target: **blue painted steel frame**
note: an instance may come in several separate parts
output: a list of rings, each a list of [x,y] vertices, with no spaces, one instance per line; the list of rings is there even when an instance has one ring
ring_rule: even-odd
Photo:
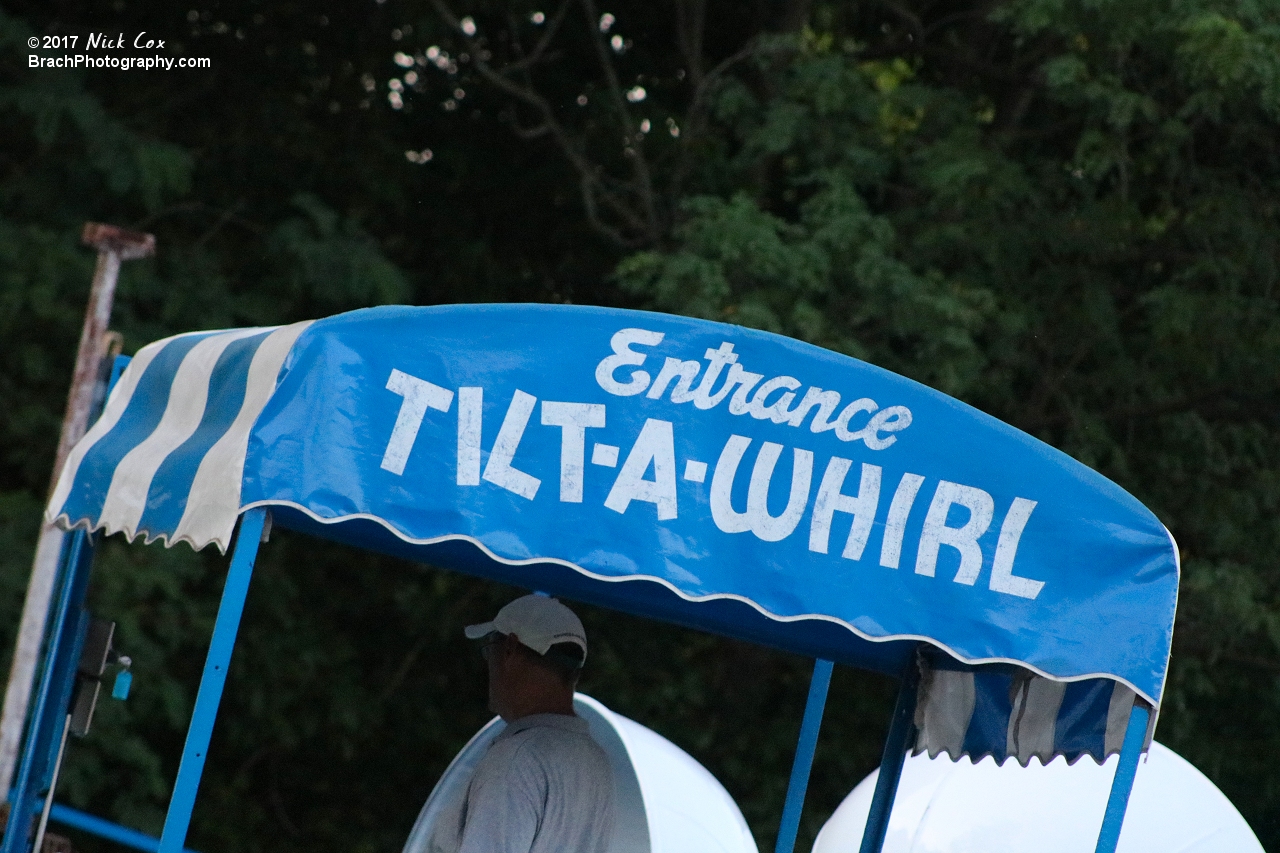
[[[267,510],[251,509],[242,516],[235,548],[223,593],[178,772],[158,849],[160,853],[182,853],[213,729],[265,521]]]
[[[59,803],[54,803],[49,817],[54,822],[98,836],[123,846],[149,853],[155,853],[159,847],[159,839],[134,829],[128,828]],[[187,850],[183,853],[195,853],[195,851]]]
[[[833,662],[819,659],[815,663],[802,722],[776,845],[774,853],[792,853],[798,832],[800,819],[816,748],[833,668]]]
[[[1128,803],[1145,739],[1151,712],[1140,702],[1135,704],[1131,711],[1117,767],[1105,811],[1095,853],[1115,853]]]
[[[53,616],[49,623],[48,645],[27,732],[15,786],[10,795],[10,815],[0,847],[1,853],[26,853],[30,844],[31,820],[42,795],[48,789],[74,684],[87,623],[83,605],[91,569],[94,549],[92,537],[83,531],[76,531],[66,539],[61,562],[58,595]]]
[[[920,675],[917,655],[912,655],[900,683],[899,692],[885,744],[878,776],[859,853],[881,853],[907,750],[915,735],[914,719]]]
[[[75,531],[65,538],[56,581],[59,592],[47,628],[43,665],[27,730],[15,785],[8,795],[11,811],[0,848],[5,853],[17,853],[28,849],[30,840],[22,828],[29,826],[37,800],[50,787],[61,741],[61,735],[75,685],[75,679],[89,618],[83,607],[92,568],[95,537],[83,531]],[[113,363],[107,386],[108,394],[131,359],[119,355]]]

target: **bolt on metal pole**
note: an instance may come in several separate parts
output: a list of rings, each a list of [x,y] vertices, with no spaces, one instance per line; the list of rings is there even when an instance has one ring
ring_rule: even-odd
[[[103,360],[110,341],[108,328],[119,269],[122,261],[151,256],[155,250],[155,236],[90,221],[84,228],[81,241],[99,252],[50,485],[51,492],[70,450],[86,431]],[[41,526],[0,719],[0,796],[6,795],[11,786],[47,620],[48,610],[63,543],[63,532],[45,521]]]

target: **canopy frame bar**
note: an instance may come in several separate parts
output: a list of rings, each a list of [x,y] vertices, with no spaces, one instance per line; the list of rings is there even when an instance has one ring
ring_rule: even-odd
[[[1096,853],[1115,853],[1145,740],[1151,712],[1142,701],[1135,701],[1130,713],[1116,771],[1105,810],[1096,848]]]
[[[799,736],[775,849],[775,853],[792,853],[798,833],[801,814],[810,776],[833,669],[833,661],[818,659],[815,662]]]
[[[890,816],[908,749],[916,734],[914,721],[920,676],[918,649],[910,656],[900,682],[898,695],[886,739],[878,775],[860,848],[860,853],[881,853],[886,835]]]
[[[3,853],[21,853],[29,849],[31,825],[40,795],[49,791],[62,742],[61,738],[75,686],[76,675],[88,621],[83,608],[95,550],[94,536],[78,529],[63,542],[60,588],[48,626],[47,648],[44,653],[44,664],[19,764],[16,782],[11,792],[11,810],[0,848]]]
[[[217,714],[259,546],[262,538],[268,511],[262,508],[255,508],[244,513],[218,611],[212,637],[157,853],[182,853]]]

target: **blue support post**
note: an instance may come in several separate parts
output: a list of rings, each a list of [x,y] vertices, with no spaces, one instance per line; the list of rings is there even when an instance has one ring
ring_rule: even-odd
[[[833,668],[833,662],[819,659],[815,663],[794,760],[776,845],[774,853],[792,853],[798,832],[803,805],[813,761]]]
[[[1096,848],[1096,853],[1115,853],[1128,803],[1145,739],[1151,712],[1143,703],[1135,702],[1130,714],[1116,771],[1109,796]]]
[[[43,758],[37,754],[37,766],[42,769],[36,778],[38,782],[37,790],[47,791],[53,780],[59,754],[62,750],[62,731],[65,718],[70,712],[76,685],[76,676],[91,618],[82,601],[76,602],[75,616],[68,614],[66,627],[67,649],[56,662],[48,707],[50,736],[44,745],[45,751]],[[89,571],[87,565],[82,572],[84,581],[88,579]]]
[[[210,645],[159,846],[159,853],[181,853],[183,848],[217,713],[266,517],[266,509],[258,508],[247,511],[242,518]]]
[[[25,739],[14,788],[10,793],[10,814],[0,846],[0,853],[26,853],[30,844],[31,820],[41,793],[47,788],[69,705],[84,636],[83,604],[91,571],[94,548],[91,536],[82,530],[72,533],[64,547],[58,595],[48,627],[48,643]]]
[[[62,804],[54,802],[49,819],[68,827],[98,836],[119,845],[148,853],[156,853],[159,846],[159,839],[134,829],[123,826]],[[184,853],[196,853],[187,849]]]
[[[915,732],[914,718],[920,677],[917,655],[913,653],[901,680],[897,700],[882,756],[882,760],[859,853],[881,853],[907,750]]]
[[[30,823],[40,794],[47,791],[53,780],[86,632],[88,616],[83,607],[92,570],[95,538],[79,529],[65,537],[56,583],[58,591],[46,628],[46,644],[14,786],[8,793],[11,811],[0,845],[0,853],[24,853],[30,846]],[[117,356],[105,389],[109,395],[129,361],[129,357]],[[100,400],[90,418],[91,424],[100,414]]]

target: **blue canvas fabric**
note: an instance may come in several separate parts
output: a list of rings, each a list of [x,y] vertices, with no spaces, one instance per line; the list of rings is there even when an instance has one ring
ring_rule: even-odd
[[[280,522],[342,541],[855,665],[897,672],[921,642],[966,665],[1008,664],[1010,675],[975,670],[971,712],[958,749],[977,754],[1001,737],[1005,754],[1091,753],[1112,702],[1084,685],[1103,678],[1158,706],[1166,671],[1178,580],[1177,547],[1156,517],[1118,486],[1049,446],[941,393],[868,364],[779,336],[718,323],[640,312],[570,306],[502,305],[370,309],[288,327],[193,334],[158,342],[138,352],[94,427],[69,458],[47,513],[62,524],[227,549],[238,514],[253,506],[270,507]],[[1055,732],[1046,748],[1042,721],[1051,717]]]

